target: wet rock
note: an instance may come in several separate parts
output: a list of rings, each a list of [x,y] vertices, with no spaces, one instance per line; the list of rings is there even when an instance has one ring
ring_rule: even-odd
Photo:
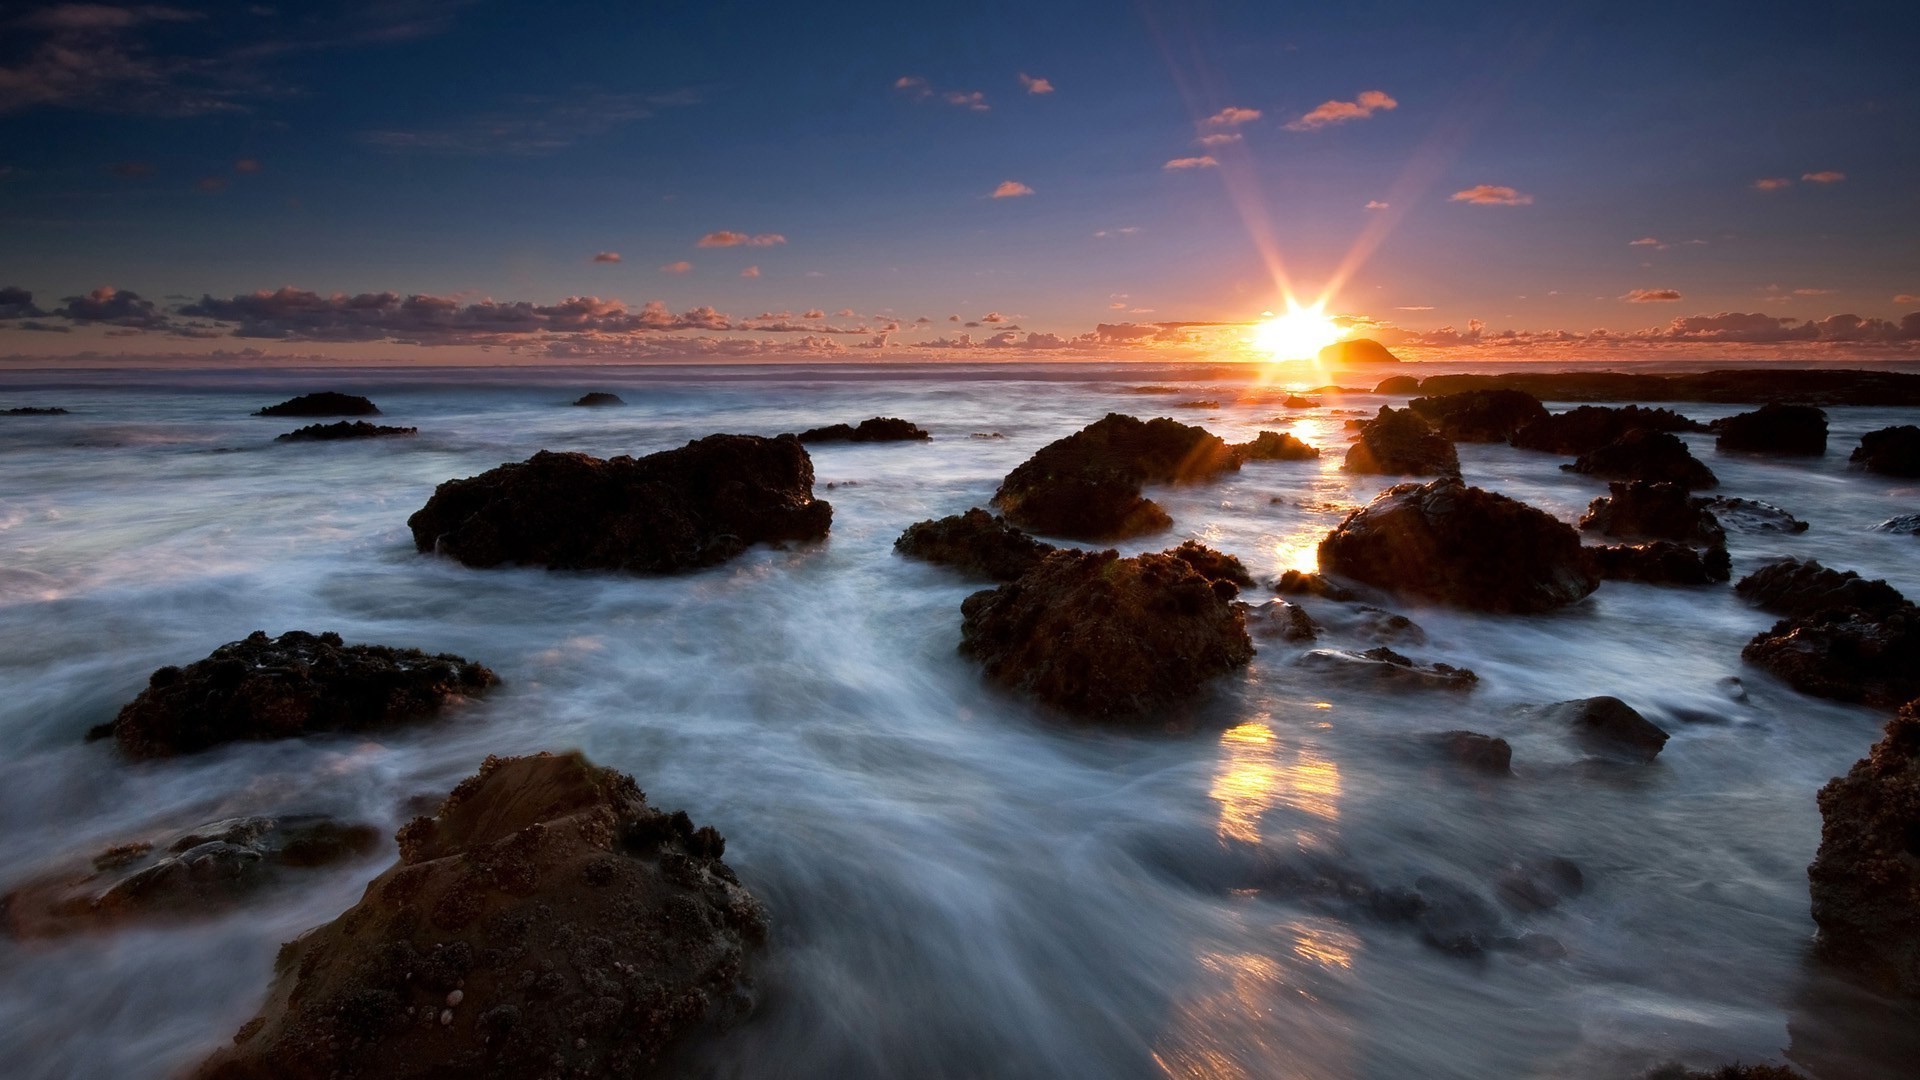
[[[1556,703],[1536,708],[1533,712],[1542,722],[1567,726],[1579,738],[1591,746],[1633,758],[1650,761],[1661,751],[1669,735],[1615,696],[1600,696]]]
[[[1849,457],[1852,465],[1872,472],[1901,477],[1920,477],[1920,426],[1902,425],[1878,430],[1864,435],[1859,446]]]
[[[308,426],[277,436],[276,441],[286,442],[313,441],[327,441],[413,435],[417,433],[417,427],[380,426],[363,421],[341,421],[332,424]]]
[[[916,425],[903,419],[887,417],[876,417],[861,421],[857,426],[840,423],[804,431],[797,436],[801,443],[844,441],[857,442],[922,441],[930,438],[930,434]]]
[[[1795,534],[1807,531],[1809,524],[1796,518],[1791,513],[1767,503],[1739,497],[1715,496],[1704,500],[1704,508],[1712,512],[1724,526],[1748,532],[1774,532]]]
[[[1669,1063],[1655,1068],[1645,1074],[1642,1080],[1808,1080],[1804,1075],[1788,1067],[1772,1065],[1750,1065],[1737,1063],[1701,1070],[1690,1070],[1678,1063]]]
[[[1473,671],[1443,663],[1421,664],[1382,645],[1362,652],[1333,649],[1317,649],[1304,654],[1300,660],[1303,666],[1331,674],[1352,678],[1363,678],[1386,685],[1422,689],[1471,690],[1479,680]]]
[[[1384,643],[1424,644],[1428,638],[1423,629],[1406,616],[1374,607],[1361,607],[1357,629],[1373,640]]]
[[[1396,364],[1402,361],[1378,341],[1366,338],[1354,338],[1334,342],[1318,351],[1317,358],[1322,367],[1347,367],[1359,365]]]
[[[151,675],[148,687],[121,709],[114,720],[89,732],[89,739],[112,737],[123,752],[134,758],[156,758],[200,751],[225,742],[269,740],[324,733],[373,731],[435,716],[455,702],[485,691],[499,681],[491,670],[457,656],[374,645],[345,645],[338,634],[290,631],[273,640],[258,630],[245,639],[221,646],[206,658],[183,667],[162,667]]]
[[[1920,695],[1920,610],[1908,604],[1882,615],[1855,608],[1831,607],[1785,619],[1757,635],[1742,649],[1742,659],[1766,669],[1801,692],[1817,696],[1887,708]]]
[[[1670,410],[1645,408],[1629,405],[1621,408],[1583,406],[1530,423],[1515,432],[1511,439],[1512,445],[1519,448],[1561,454],[1586,454],[1612,443],[1632,431],[1643,430],[1664,432],[1705,430],[1703,426]]]
[[[1763,367],[1670,375],[1660,375],[1588,370],[1541,373],[1526,371],[1493,375],[1463,374],[1430,376],[1420,384],[1429,395],[1472,389],[1509,388],[1524,390],[1543,400],[1578,401],[1643,401],[1741,403],[1759,404],[1786,399],[1816,405],[1856,405],[1895,406],[1920,405],[1920,374],[1823,368],[1798,369],[1769,364]]]
[[[1350,601],[1357,597],[1352,591],[1318,573],[1295,570],[1286,570],[1274,581],[1272,587],[1277,593],[1295,595],[1313,595],[1340,602]]]
[[[1825,958],[1859,973],[1880,989],[1920,998],[1920,700],[1907,702],[1886,727],[1884,737],[1842,777],[1831,780],[1817,795],[1822,817],[1821,843],[1809,871],[1813,917],[1819,928],[1818,949]]]
[[[1508,865],[1495,880],[1495,896],[1508,908],[1525,914],[1552,909],[1564,900],[1579,896],[1584,890],[1584,877],[1576,863],[1562,857],[1537,857],[1517,861]]]
[[[1175,403],[1175,407],[1191,408],[1212,410],[1220,407],[1219,401],[1211,399],[1193,399]]]
[[[43,416],[68,415],[69,410],[59,407],[13,407],[0,412],[0,415],[17,416]]]
[[[1448,757],[1461,765],[1480,771],[1500,775],[1509,775],[1511,771],[1511,747],[1506,740],[1466,730],[1451,730],[1427,737]]]
[[[748,960],[766,937],[765,913],[721,859],[725,843],[717,832],[651,806],[629,776],[592,764],[577,753],[488,760],[450,795],[433,818],[417,818],[399,831],[400,861],[372,881],[354,908],[283,947],[266,1003],[255,1017],[192,1075],[206,1080],[311,1080],[349,1076],[417,1080],[455,1076],[608,1078],[648,1075],[672,1045],[745,1011]]]
[[[1707,545],[1725,544],[1725,532],[1719,521],[1703,500],[1690,495],[1683,485],[1665,482],[1617,481],[1609,484],[1609,495],[1594,499],[1578,524],[1579,528],[1617,537],[1660,539]]]
[[[911,524],[894,543],[895,550],[907,556],[955,568],[969,574],[1009,583],[1036,567],[1045,556],[1056,549],[1025,534],[1001,518],[977,507],[959,515]]]
[[[1283,407],[1291,409],[1311,409],[1319,407],[1320,402],[1297,395],[1289,394],[1284,398],[1282,403]]]
[[[572,404],[578,407],[596,407],[623,406],[627,404],[618,395],[608,392],[589,392],[574,400]]]
[[[1210,580],[1223,580],[1242,587],[1253,587],[1254,581],[1242,562],[1235,556],[1212,549],[1194,540],[1187,540],[1175,548],[1169,549],[1166,553],[1186,562],[1202,575]]]
[[[1852,571],[1835,571],[1813,560],[1785,559],[1762,567],[1741,580],[1735,587],[1736,593],[1758,608],[1771,613],[1793,616],[1813,613],[1828,608],[1855,608],[1873,614],[1885,614],[1910,606],[1906,598],[1883,580],[1869,580]]]
[[[1376,417],[1361,427],[1358,441],[1348,449],[1342,468],[1350,472],[1376,474],[1426,476],[1459,476],[1458,455],[1452,443],[1438,434],[1412,410],[1396,410],[1384,405]]]
[[[1730,556],[1724,545],[1697,549],[1686,544],[1668,540],[1658,540],[1640,544],[1593,546],[1587,548],[1603,579],[1651,584],[1684,586],[1723,583],[1729,580],[1731,568]]]
[[[1461,607],[1508,613],[1540,612],[1570,604],[1593,592],[1600,580],[1574,529],[1544,512],[1507,497],[1467,486],[1457,478],[1445,478],[1424,484],[1402,484],[1388,489],[1367,506],[1351,513],[1318,547],[1319,562],[1325,570],[1400,593]]]
[[[1815,406],[1771,403],[1753,412],[1743,413],[1714,422],[1710,428],[1717,433],[1716,445],[1719,450],[1792,455],[1823,455],[1826,451],[1828,424],[1825,412]]]
[[[1405,375],[1395,375],[1383,380],[1375,386],[1373,393],[1383,395],[1413,394],[1420,390],[1420,382],[1416,377]]]
[[[1422,876],[1415,881],[1414,891],[1419,901],[1414,923],[1423,941],[1442,952],[1461,957],[1478,957],[1496,945],[1500,938],[1501,921],[1497,911],[1476,892],[1459,884],[1434,876]]]
[[[7,931],[16,938],[46,938],[105,928],[124,922],[200,917],[228,909],[257,890],[285,879],[288,871],[325,866],[372,852],[381,839],[374,827],[315,816],[237,818],[210,823],[188,831],[115,845],[86,863],[72,863],[35,877],[0,900]]]
[[[812,496],[813,467],[806,451],[796,439],[715,434],[678,448],[637,459],[624,456],[604,460],[577,453],[539,452],[525,462],[506,464],[480,475],[441,483],[424,507],[407,520],[418,550],[449,556],[469,566],[482,568],[514,563],[562,569],[614,569],[642,573],[672,573],[719,564],[737,556],[754,543],[817,540],[827,536],[832,506]]]
[[[1251,442],[1232,445],[1231,449],[1242,460],[1304,460],[1318,458],[1320,451],[1291,435],[1262,430]]]
[[[1250,606],[1245,614],[1246,625],[1251,633],[1259,637],[1278,637],[1288,642],[1301,643],[1315,640],[1322,632],[1319,626],[1302,607],[1287,601],[1275,599],[1257,606]]]
[[[1883,532],[1899,535],[1920,536],[1920,514],[1900,516],[1883,521],[1874,527],[1874,531]]]
[[[1197,694],[1208,680],[1250,662],[1253,652],[1241,612],[1232,602],[1237,590],[1229,581],[1211,580],[1174,554],[1148,554],[1122,559],[1117,553],[1062,550],[1049,555],[1037,568],[1010,584],[971,595],[964,603],[961,651],[979,661],[992,682],[1082,717],[1117,720],[1151,720]]]
[[[1506,443],[1518,431],[1529,424],[1546,420],[1549,414],[1539,400],[1520,390],[1498,389],[1465,391],[1444,396],[1415,398],[1408,403],[1408,408],[1430,423],[1446,439],[1457,441]]]
[[[1599,449],[1581,455],[1573,464],[1561,466],[1564,470],[1608,478],[1675,483],[1690,489],[1711,488],[1719,483],[1710,468],[1693,457],[1685,443],[1670,433],[1635,429]]]
[[[302,395],[256,411],[255,416],[283,416],[306,417],[377,415],[381,411],[366,397],[331,392],[319,392]]]
[[[1240,460],[1224,441],[1200,428],[1161,418],[1146,422],[1120,414],[1111,414],[1088,427],[1044,447],[1005,478],[992,500],[1011,523],[1041,534],[1087,540],[1119,539],[1165,529],[1172,522],[1161,507],[1141,495],[1142,484],[1200,482],[1239,468]]]

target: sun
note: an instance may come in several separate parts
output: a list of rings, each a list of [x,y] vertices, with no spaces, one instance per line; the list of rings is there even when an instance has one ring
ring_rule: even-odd
[[[1252,340],[1253,347],[1276,360],[1298,360],[1315,358],[1321,349],[1339,340],[1345,331],[1317,305],[1310,307],[1301,307],[1290,302],[1285,314],[1268,317],[1256,325]]]

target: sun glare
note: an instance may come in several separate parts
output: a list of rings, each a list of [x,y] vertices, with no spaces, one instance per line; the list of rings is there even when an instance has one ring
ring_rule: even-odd
[[[1319,306],[1301,307],[1290,304],[1286,313],[1268,317],[1256,325],[1252,340],[1252,347],[1276,360],[1298,360],[1315,358],[1321,349],[1337,341],[1344,332]]]

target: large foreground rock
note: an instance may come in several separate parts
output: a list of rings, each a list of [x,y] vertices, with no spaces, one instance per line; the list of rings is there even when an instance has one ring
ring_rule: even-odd
[[[448,481],[408,520],[418,551],[445,554],[471,567],[517,563],[561,569],[615,569],[643,573],[670,573],[719,564],[737,556],[754,543],[817,540],[828,534],[832,506],[812,496],[813,466],[803,446],[790,435],[772,439],[741,435],[712,435],[679,448],[636,459],[624,456],[604,460],[578,453],[539,452],[523,463],[508,463],[475,477]]]
[[[320,392],[302,395],[277,404],[260,409],[253,415],[303,417],[379,415],[380,411],[371,400],[361,396],[330,392]]]
[[[1859,446],[1850,454],[1850,464],[1868,471],[1902,477],[1920,477],[1920,428],[1911,424],[1881,429],[1864,435]]]
[[[991,501],[1015,525],[1045,535],[1085,540],[1119,539],[1165,529],[1172,521],[1161,507],[1141,495],[1142,484],[1200,482],[1239,468],[1240,459],[1224,441],[1200,428],[1161,418],[1145,422],[1123,414],[1111,414],[1091,425],[1042,448],[1005,478]]]
[[[1035,539],[985,510],[973,508],[963,514],[911,524],[894,543],[895,550],[907,556],[938,564],[951,566],[961,572],[1009,583],[1036,567],[1055,547]]]
[[[152,673],[148,686],[109,723],[90,731],[89,738],[112,737],[123,752],[135,758],[155,758],[195,752],[226,742],[268,740],[331,732],[366,732],[434,716],[453,703],[486,690],[499,681],[491,670],[457,656],[375,645],[345,645],[338,634],[290,631],[273,640],[258,630],[245,639],[221,646],[206,658],[183,667],[163,667]]]
[[[765,914],[721,859],[725,841],[714,830],[650,806],[630,776],[593,765],[577,753],[487,760],[478,773],[457,786],[433,818],[417,818],[399,831],[400,861],[370,883],[360,901],[340,917],[283,947],[267,1001],[257,1016],[193,1074],[204,1080],[326,1080],[337,1077],[431,1080],[461,1076],[512,1078],[646,1076],[683,1037],[744,1012],[747,960],[766,935]]]
[[[803,443],[812,443],[842,441],[860,443],[898,441],[922,441],[930,439],[930,434],[916,425],[904,419],[887,417],[874,417],[860,422],[857,426],[841,423],[805,430],[796,437]]]
[[[1343,464],[1345,471],[1374,474],[1424,476],[1459,476],[1459,462],[1455,447],[1410,409],[1398,411],[1383,405],[1377,416],[1361,427],[1358,440],[1349,449]]]
[[[1826,451],[1828,424],[1825,412],[1815,406],[1770,403],[1753,412],[1743,413],[1715,422],[1711,427],[1717,434],[1716,445],[1719,450],[1792,455],[1823,455]]]
[[[1511,440],[1514,447],[1553,453],[1578,455],[1592,452],[1635,430],[1663,431],[1667,432],[1704,430],[1699,424],[1670,410],[1642,408],[1633,404],[1619,408],[1584,406],[1530,423],[1516,431]]]
[[[1353,512],[1318,546],[1320,568],[1403,594],[1468,608],[1509,613],[1540,612],[1570,604],[1593,592],[1600,580],[1574,529],[1551,515],[1505,496],[1466,486],[1458,478],[1445,478],[1424,484],[1402,484],[1388,489],[1367,506]]]
[[[1524,391],[1505,389],[1467,391],[1435,397],[1415,398],[1408,403],[1408,408],[1429,422],[1444,437],[1452,441],[1504,443],[1529,424],[1546,420],[1549,414],[1539,400]]]
[[[1609,495],[1594,499],[1578,524],[1578,528],[1616,537],[1670,540],[1711,546],[1725,544],[1725,531],[1704,500],[1691,496],[1684,486],[1669,482],[1617,481],[1609,484]]]
[[[1561,467],[1567,470],[1606,478],[1675,483],[1690,489],[1713,488],[1719,483],[1708,466],[1694,458],[1684,442],[1670,433],[1642,429],[1630,431],[1609,444],[1582,455],[1572,464]]]
[[[1809,870],[1813,917],[1819,928],[1818,947],[1827,958],[1858,971],[1885,990],[1920,997],[1920,701],[1908,701],[1886,728],[1884,737],[1845,776],[1832,779],[1817,796],[1823,820],[1820,846]]]
[[[962,652],[981,662],[990,680],[1078,716],[1119,721],[1151,721],[1198,693],[1208,680],[1250,662],[1253,652],[1232,582],[1202,573],[1186,558],[1170,553],[1121,558],[1117,553],[1062,550],[1049,555],[1037,568],[1010,584],[971,595],[963,604]]]

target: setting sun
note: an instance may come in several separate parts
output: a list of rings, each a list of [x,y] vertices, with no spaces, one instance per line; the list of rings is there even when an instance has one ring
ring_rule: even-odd
[[[1317,306],[1301,307],[1290,304],[1285,314],[1267,317],[1255,327],[1252,342],[1254,348],[1276,360],[1312,359],[1323,348],[1339,339],[1344,331]]]

